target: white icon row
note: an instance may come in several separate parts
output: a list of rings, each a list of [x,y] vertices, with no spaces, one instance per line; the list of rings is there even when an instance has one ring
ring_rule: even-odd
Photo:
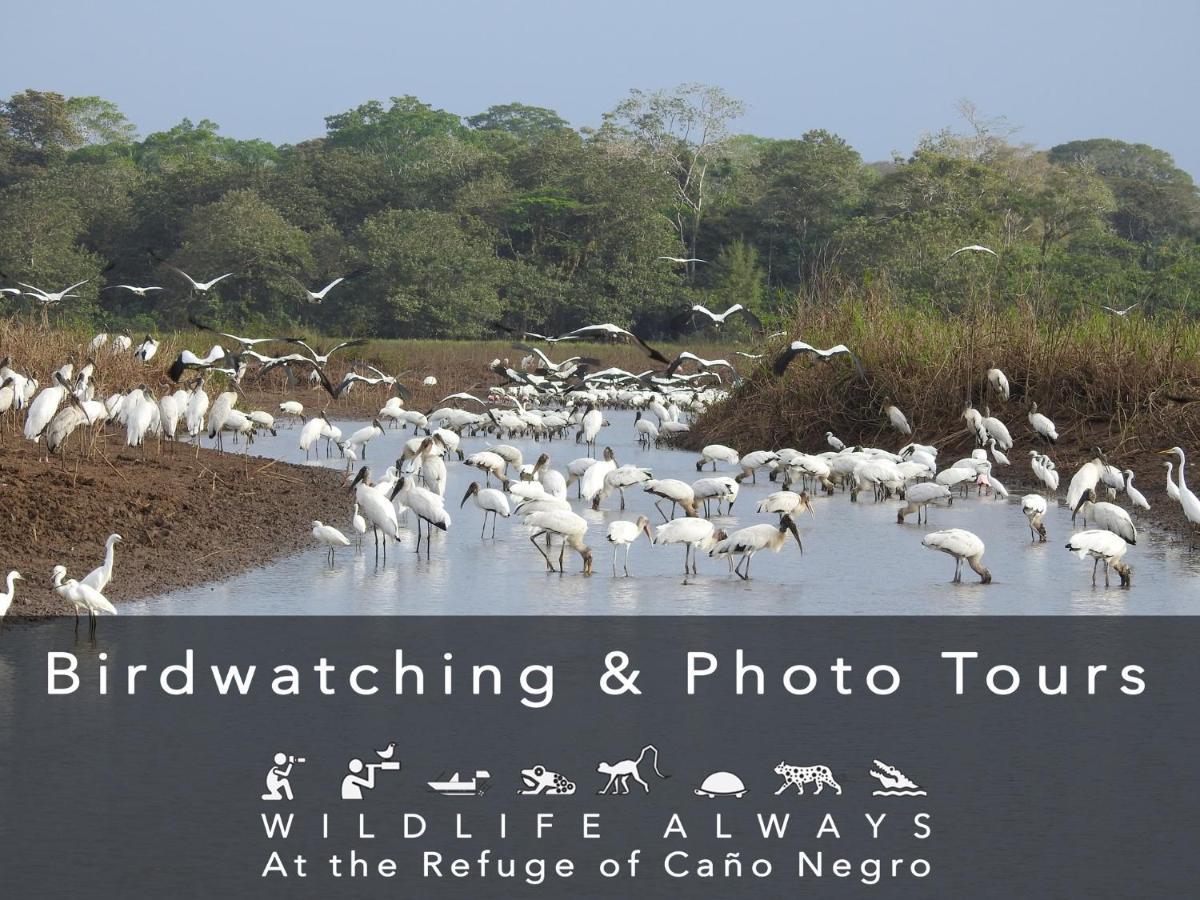
[[[599,795],[631,794],[629,780],[634,780],[648,795],[651,784],[642,776],[648,755],[652,764],[646,771],[664,780],[669,777],[660,771],[658,749],[647,743],[636,757],[612,763],[600,761],[596,772],[609,777],[607,783],[595,793]],[[341,785],[342,800],[361,800],[364,792],[376,788],[376,773],[383,771],[400,771],[401,761],[395,756],[396,743],[392,742],[383,750],[375,750],[378,761],[367,763],[358,758],[351,758]],[[774,793],[777,797],[795,787],[797,795],[805,795],[805,785],[811,785],[814,797],[828,786],[841,796],[842,788],[827,765],[796,765],[781,761],[773,771],[784,780]],[[520,770],[522,787],[516,793],[523,796],[568,796],[576,793],[576,782],[542,764]],[[482,769],[465,778],[458,771],[447,777],[445,772],[425,784],[430,792],[453,797],[483,796],[493,784],[490,773]],[[897,768],[877,759],[869,773],[879,783],[872,796],[925,796],[927,792]],[[264,801],[294,800],[290,779],[294,765],[305,763],[305,758],[278,753],[266,777],[267,792],[261,796]],[[728,771],[716,771],[707,776],[692,793],[707,798],[728,797],[741,798],[749,791],[740,776]]]

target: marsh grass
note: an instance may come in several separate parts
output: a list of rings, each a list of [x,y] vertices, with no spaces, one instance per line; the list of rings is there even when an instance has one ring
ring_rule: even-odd
[[[965,431],[962,410],[969,400],[1005,421],[1022,451],[1036,445],[1026,417],[1031,400],[1059,426],[1059,451],[1066,457],[1099,443],[1115,459],[1179,443],[1195,445],[1200,434],[1200,326],[1183,316],[1116,318],[1090,307],[1067,315],[1049,314],[1026,302],[1001,307],[980,302],[953,316],[938,309],[898,305],[881,291],[848,293],[833,302],[803,301],[797,306],[786,334],[825,348],[843,342],[858,354],[866,375],[861,380],[844,355],[828,363],[799,356],[781,378],[770,372],[770,361],[786,342],[779,336],[739,390],[700,419],[687,441],[690,447],[718,440],[743,449],[786,446],[825,450],[824,432],[831,430],[848,443],[892,447],[905,441],[887,426],[880,404],[888,397],[907,414],[916,439],[946,449],[968,449],[973,443]],[[988,388],[985,372],[994,365],[1005,371],[1013,393],[1007,404]]]

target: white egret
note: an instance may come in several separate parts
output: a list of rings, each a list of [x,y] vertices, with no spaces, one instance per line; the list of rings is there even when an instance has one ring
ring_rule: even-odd
[[[1193,534],[1189,549],[1195,549],[1197,533],[1200,529],[1200,498],[1190,490],[1186,483],[1185,474],[1186,458],[1184,450],[1177,446],[1167,450],[1159,451],[1160,455],[1174,455],[1178,457],[1178,464],[1177,483],[1179,495],[1179,501],[1183,509],[1185,516],[1191,525]]]
[[[654,540],[649,527],[649,520],[644,516],[639,516],[636,521],[616,520],[610,523],[607,532],[606,539],[613,544],[612,571],[613,577],[617,574],[616,565],[618,550],[623,546],[625,550],[624,563],[624,573],[628,577],[628,558],[631,546],[636,540],[640,534],[644,533],[649,541],[653,544]]]
[[[14,570],[8,573],[6,581],[7,589],[6,593],[0,593],[0,621],[2,621],[11,607],[15,597],[15,581],[24,579],[18,571]]]
[[[338,528],[323,523],[316,519],[312,523],[312,535],[315,540],[327,547],[327,557],[330,565],[334,565],[336,548],[340,546],[350,546],[350,541]]]
[[[979,244],[973,244],[961,247],[950,254],[947,258],[949,260],[960,254],[965,252],[980,253],[985,253],[994,256],[999,256],[994,251],[987,247]]]
[[[105,555],[102,565],[88,573],[84,578],[81,583],[102,592],[106,589],[112,579],[115,555],[115,544],[121,542],[122,538],[120,534],[114,533],[107,538],[105,546]]]
[[[1180,496],[1178,485],[1173,480],[1172,475],[1174,463],[1169,460],[1163,462],[1166,472],[1166,492],[1169,499],[1179,502]]]
[[[834,450],[839,452],[845,449],[845,445],[843,441],[835,435],[830,430],[825,433],[826,440],[829,446]]]
[[[66,570],[64,566],[58,565],[53,568],[53,588],[58,595],[76,608],[76,629],[78,625],[78,612],[82,609],[87,611],[89,616],[89,631],[95,633],[98,614],[102,612],[112,615],[117,615],[117,609],[97,589],[73,579],[66,579]]]
[[[1125,469],[1123,473],[1125,481],[1125,492],[1129,498],[1132,506],[1146,510],[1150,510],[1151,506],[1143,494],[1138,489],[1133,486],[1134,474],[1131,469]]]

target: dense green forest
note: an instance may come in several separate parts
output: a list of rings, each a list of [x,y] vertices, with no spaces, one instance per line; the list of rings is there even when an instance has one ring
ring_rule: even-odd
[[[590,322],[611,321],[660,336],[693,301],[716,309],[740,301],[769,323],[797,297],[881,287],[903,302],[953,310],[973,301],[1031,299],[1046,308],[1141,302],[1146,312],[1198,308],[1191,287],[1200,283],[1200,202],[1194,182],[1163,150],[1109,139],[1078,140],[1045,150],[1019,143],[1011,129],[964,104],[960,125],[928,134],[907,158],[867,162],[841,137],[818,129],[781,141],[737,133],[742,104],[718,88],[686,84],[665,92],[632,91],[593,128],[573,129],[552,110],[514,103],[464,117],[405,95],[327,116],[325,134],[292,146],[223,137],[214,121],[187,121],[143,138],[112,101],[27,90],[0,104],[0,287],[25,282],[53,291],[85,278],[93,279],[52,311],[52,318],[140,329],[180,326],[191,311],[230,327],[302,325],[330,333],[423,337],[471,337],[489,333],[492,319],[552,333]],[[201,279],[236,273],[201,298],[163,260]],[[355,273],[320,305],[309,304],[302,289]],[[167,290],[146,298],[101,286],[162,284]],[[5,294],[5,313],[34,308],[31,300]],[[997,252],[948,255],[964,244],[984,244]],[[658,256],[701,257],[706,264],[677,265]]]

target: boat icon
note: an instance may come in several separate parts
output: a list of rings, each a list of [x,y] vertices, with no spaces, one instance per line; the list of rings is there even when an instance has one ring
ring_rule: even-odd
[[[491,785],[491,774],[485,770],[477,770],[472,778],[467,779],[461,778],[459,773],[455,772],[447,779],[444,772],[434,780],[427,783],[429,791],[447,796],[483,796]]]

